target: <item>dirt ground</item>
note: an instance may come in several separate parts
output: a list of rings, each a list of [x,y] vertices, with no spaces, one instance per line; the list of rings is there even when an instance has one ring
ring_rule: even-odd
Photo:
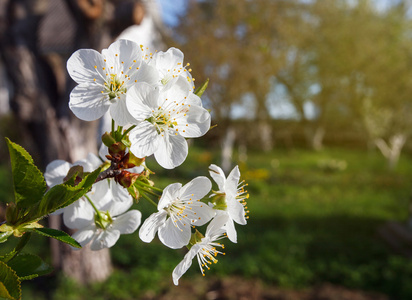
[[[340,286],[329,284],[323,284],[310,289],[300,290],[294,290],[280,289],[276,287],[268,286],[263,285],[260,281],[231,277],[231,278],[208,280],[210,281],[198,281],[194,282],[188,281],[182,281],[178,287],[174,287],[164,291],[161,295],[153,296],[149,294],[144,295],[142,299],[147,300],[189,300],[193,299],[212,300],[389,300],[390,298],[382,294],[350,289]]]

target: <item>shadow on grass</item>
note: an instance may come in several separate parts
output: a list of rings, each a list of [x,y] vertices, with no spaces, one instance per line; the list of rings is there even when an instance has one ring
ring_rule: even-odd
[[[377,228],[383,224],[383,220],[342,215],[333,215],[325,217],[305,217],[289,219],[277,217],[255,220],[251,219],[247,226],[243,227],[238,226],[239,238],[239,243],[235,245],[225,243],[227,254],[224,265],[219,266],[218,271],[220,275],[239,274],[248,277],[259,278],[268,283],[292,288],[301,287],[327,282],[346,286],[346,287],[378,291],[397,298],[412,298],[412,286],[410,282],[412,275],[412,261],[404,257],[394,254],[386,246],[384,242],[377,234]]]

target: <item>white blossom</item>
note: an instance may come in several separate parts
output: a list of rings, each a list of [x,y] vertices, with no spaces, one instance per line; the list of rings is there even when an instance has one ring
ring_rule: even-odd
[[[227,221],[228,215],[219,215],[212,220],[208,226],[204,237],[199,241],[192,245],[189,251],[185,256],[183,260],[179,263],[173,271],[172,275],[174,284],[178,285],[179,278],[188,270],[192,263],[192,259],[196,256],[202,275],[205,276],[204,269],[210,269],[209,265],[213,263],[217,263],[218,261],[215,257],[219,254],[225,254],[219,250],[215,247],[225,248],[223,244],[216,242],[225,237],[225,232],[222,228]]]
[[[204,203],[200,201],[211,189],[211,183],[208,178],[201,176],[194,179],[182,187],[182,184],[178,183],[171,184],[165,188],[158,204],[158,212],[154,213],[145,220],[139,231],[139,235],[142,240],[148,243],[152,241],[157,231],[162,243],[173,249],[180,248],[188,244],[191,236],[191,226],[200,226],[206,224],[215,214],[214,210]]]
[[[205,134],[210,128],[210,115],[208,111],[201,106],[200,98],[193,94],[187,81],[180,76],[174,84],[168,88],[161,89],[142,83],[131,88],[127,95],[126,100],[127,107],[132,116],[140,122],[130,133],[129,137],[132,144],[130,150],[136,156],[141,158],[154,154],[156,160],[164,168],[171,169],[183,163],[187,156],[188,152],[188,146],[185,138],[190,138],[199,137]]]
[[[214,192],[211,196],[214,200],[214,208],[218,210],[218,214],[227,214],[228,216],[227,222],[225,223],[224,227],[230,240],[235,243],[237,242],[237,235],[234,223],[235,222],[242,225],[246,225],[246,215],[247,211],[245,211],[246,201],[249,195],[247,193],[244,188],[245,186],[244,181],[239,182],[240,176],[240,172],[238,166],[237,166],[232,170],[227,178],[221,168],[213,164],[209,166],[209,172],[211,176],[218,185],[219,190]]]
[[[143,82],[154,84],[158,81],[158,75],[156,70],[148,65],[143,59],[142,50],[136,43],[126,40],[118,40],[105,49],[100,53],[91,49],[81,49],[73,53],[67,63],[67,68],[69,73],[72,78],[78,85],[71,91],[70,98],[69,107],[78,118],[88,121],[99,119],[110,109],[110,114],[117,124],[121,126],[134,122],[127,110],[125,103],[125,95],[129,88],[137,83]]]

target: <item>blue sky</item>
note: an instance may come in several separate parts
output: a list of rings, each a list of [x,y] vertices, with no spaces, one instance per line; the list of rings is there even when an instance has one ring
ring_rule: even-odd
[[[165,24],[172,27],[177,25],[178,23],[178,18],[181,14],[182,16],[186,10],[187,4],[187,0],[157,0],[161,7],[162,13],[162,17]]]

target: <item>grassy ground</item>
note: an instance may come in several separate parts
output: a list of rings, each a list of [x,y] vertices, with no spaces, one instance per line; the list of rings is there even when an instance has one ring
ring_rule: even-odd
[[[248,181],[250,218],[247,226],[237,226],[239,244],[225,243],[226,256],[221,256],[218,264],[214,265],[205,278],[201,278],[197,263],[182,277],[181,286],[189,286],[194,280],[200,289],[204,288],[203,282],[236,275],[247,279],[259,280],[265,286],[277,286],[283,288],[302,289],[321,284],[326,282],[350,288],[383,293],[395,299],[412,299],[412,261],[392,252],[377,234],[377,229],[389,220],[406,221],[412,185],[412,158],[406,154],[402,156],[398,166],[394,171],[388,172],[384,159],[377,153],[368,153],[355,150],[327,149],[318,153],[305,150],[277,150],[269,154],[249,153],[247,163],[241,165],[242,177]],[[56,289],[49,291],[50,299],[137,299],[143,295],[147,297],[173,292],[171,277],[172,270],[185,254],[185,250],[170,250],[157,241],[146,245],[135,235],[123,236],[116,246],[111,249],[116,270],[108,282],[88,288],[80,288],[62,277],[51,277],[23,283],[25,299],[45,299],[46,295],[38,287],[55,285]],[[161,170],[152,178],[162,186],[178,181],[184,183],[199,175],[207,175],[207,165],[219,161],[216,153],[191,148],[190,156],[184,165],[167,173]],[[146,217],[154,210],[143,200],[138,206]],[[32,250],[41,253],[45,250],[43,242],[34,240]],[[0,176],[7,176],[1,171]]]

